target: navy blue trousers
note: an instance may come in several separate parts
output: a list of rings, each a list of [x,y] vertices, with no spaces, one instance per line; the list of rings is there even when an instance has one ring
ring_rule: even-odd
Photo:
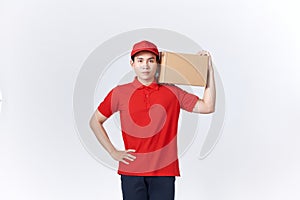
[[[175,177],[173,176],[129,176],[121,175],[121,181],[123,200],[174,200],[175,188]]]

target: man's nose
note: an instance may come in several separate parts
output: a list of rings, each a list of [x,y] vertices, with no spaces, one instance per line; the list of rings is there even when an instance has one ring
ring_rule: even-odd
[[[149,66],[149,62],[145,61],[142,66],[146,68],[150,67]]]

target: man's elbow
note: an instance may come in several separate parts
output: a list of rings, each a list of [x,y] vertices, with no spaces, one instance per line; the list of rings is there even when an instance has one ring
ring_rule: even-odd
[[[208,110],[208,114],[214,113],[215,112],[215,108],[214,107],[209,109]]]
[[[89,122],[89,124],[90,128],[93,129],[95,128],[98,122],[94,113]]]
[[[209,105],[211,106],[207,106],[204,110],[203,109],[201,113],[204,114],[210,114],[215,112],[215,106],[213,105]]]
[[[89,125],[91,129],[93,129],[94,123],[94,117],[93,115],[89,121]]]

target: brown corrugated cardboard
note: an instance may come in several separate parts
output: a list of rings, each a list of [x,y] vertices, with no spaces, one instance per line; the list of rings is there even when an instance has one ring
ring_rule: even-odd
[[[207,73],[209,57],[208,56],[192,54],[177,53],[169,52],[161,52],[160,55],[161,59],[160,60],[160,64],[158,82],[161,83],[184,84],[183,85],[206,86]]]

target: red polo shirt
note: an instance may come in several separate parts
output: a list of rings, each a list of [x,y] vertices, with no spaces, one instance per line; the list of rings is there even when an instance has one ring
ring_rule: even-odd
[[[138,157],[128,165],[119,162],[119,166],[118,173],[123,175],[146,176],[180,176],[177,152],[177,131],[180,108],[191,112],[196,104],[198,97],[185,91],[174,85],[158,84],[155,82],[148,86],[143,85],[135,78],[133,82],[128,84],[120,85],[111,90],[104,100],[97,108],[104,116],[109,117],[118,110],[120,114],[123,141],[126,149],[135,149],[136,153],[131,153]]]

